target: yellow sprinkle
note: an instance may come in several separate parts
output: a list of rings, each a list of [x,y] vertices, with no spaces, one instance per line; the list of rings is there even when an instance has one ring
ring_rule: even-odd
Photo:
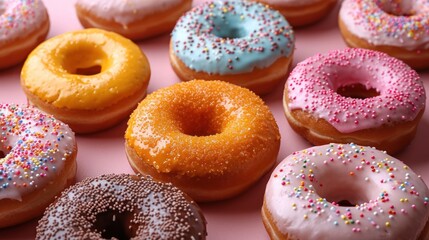
[[[391,226],[390,222],[386,222],[385,225],[386,227],[390,227]]]
[[[304,219],[308,219],[308,217],[305,213],[304,218]]]

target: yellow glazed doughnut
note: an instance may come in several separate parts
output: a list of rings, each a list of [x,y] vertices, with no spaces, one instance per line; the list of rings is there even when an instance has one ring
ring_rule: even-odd
[[[30,54],[23,67],[21,75],[21,84],[30,103],[47,112],[64,122],[69,124],[76,133],[84,133],[97,131],[113,126],[128,116],[136,106],[146,95],[146,91],[150,76],[150,67],[147,59],[138,46],[131,41],[115,33],[94,29],[87,29],[63,34],[48,40],[40,45]]]
[[[243,191],[265,174],[274,164],[278,155],[280,140],[279,129],[273,116],[269,109],[260,98],[249,90],[226,82],[196,80],[181,83],[156,91],[143,100],[131,116],[125,136],[127,157],[132,167],[136,172],[150,175],[159,180],[173,183],[191,196],[195,201],[210,201],[223,199],[234,196]]]

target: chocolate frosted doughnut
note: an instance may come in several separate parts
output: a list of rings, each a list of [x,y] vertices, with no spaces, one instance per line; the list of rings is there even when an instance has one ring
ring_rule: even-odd
[[[93,178],[89,178],[69,188],[52,204],[48,207],[43,217],[39,222],[36,239],[133,239],[205,239],[206,235],[205,219],[199,207],[186,195],[170,183],[162,183],[145,176],[124,174],[118,175],[111,174]]]

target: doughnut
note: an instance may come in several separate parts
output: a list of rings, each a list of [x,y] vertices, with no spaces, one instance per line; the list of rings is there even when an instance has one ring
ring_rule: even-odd
[[[253,0],[261,3],[266,4],[275,9],[281,12],[282,14],[293,27],[300,27],[315,23],[320,20],[333,10],[338,0]]]
[[[262,210],[262,216],[265,227],[272,239],[337,239],[360,240],[427,239],[429,227],[428,223],[429,213],[428,203],[429,191],[422,179],[411,170],[407,165],[383,152],[370,147],[365,147],[354,144],[328,144],[295,152],[286,158],[276,167],[267,183]]]
[[[115,125],[125,119],[145,96],[150,76],[150,67],[147,59],[138,46],[131,41],[115,33],[96,29],[87,29],[65,33],[50,39],[38,46],[29,56],[25,62],[21,74],[21,85],[29,102],[44,111],[53,115],[58,119],[68,124],[76,133],[89,133],[105,129]]]
[[[62,190],[74,182],[76,171],[76,160],[77,148],[73,132],[68,126],[49,115],[43,113],[37,109],[23,105],[5,104],[0,104],[0,228],[11,226],[24,222],[43,214],[44,210]]]
[[[248,188],[274,166],[279,151],[280,137],[278,126],[270,110],[259,97],[247,89],[221,81],[213,81],[195,80],[177,84],[156,91],[143,100],[132,114],[129,121],[125,136],[126,144],[126,152],[130,165],[135,171],[165,182],[171,182],[187,193],[190,197],[199,202],[225,199],[236,195]]]
[[[40,0],[6,0],[0,2],[0,69],[8,68],[24,61],[29,53],[46,38],[50,27],[50,23],[48,13],[42,1]]]
[[[75,7],[77,16],[81,24],[86,28],[98,28],[118,33],[133,40],[139,40],[155,36],[164,33],[170,32],[173,28],[176,22],[182,14],[190,9],[192,5],[192,0],[126,0],[77,0]]]
[[[347,45],[351,47],[365,48],[384,52],[403,61],[415,69],[424,69],[429,67],[429,2],[425,0],[404,0],[400,1],[384,0],[344,0],[341,7],[339,15],[339,25],[342,36]]]
[[[292,61],[292,57],[294,49],[294,34],[290,26],[280,13],[258,3],[243,1],[208,1],[194,8],[179,19],[172,33],[170,45],[170,60],[173,70],[182,81],[197,79],[226,81],[250,89],[258,94],[266,94],[273,90],[279,82],[285,79]]]
[[[110,174],[86,179],[69,188],[53,203],[47,208],[37,227],[36,239],[40,240],[61,239],[196,239],[206,239],[206,221],[199,207],[185,194],[170,183],[155,182],[152,178],[139,175],[119,174]]]
[[[286,118],[293,129],[313,144],[320,145],[332,142],[341,143],[353,142],[360,145],[371,146],[384,150],[391,154],[399,151],[411,142],[416,132],[417,126],[424,112],[426,97],[424,86],[417,73],[404,63],[384,53],[370,50],[350,48],[350,49],[332,51],[326,54],[319,54],[305,60],[297,65],[286,82],[283,100]]]

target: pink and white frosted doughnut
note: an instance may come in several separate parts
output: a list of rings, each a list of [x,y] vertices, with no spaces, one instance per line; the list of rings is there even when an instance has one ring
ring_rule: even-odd
[[[10,67],[22,62],[33,49],[47,37],[50,25],[48,13],[42,1],[40,0],[5,0],[0,2],[0,69]]]
[[[31,219],[42,214],[45,209],[63,189],[73,183],[76,172],[76,159],[77,148],[73,132],[68,126],[35,108],[16,105],[0,104],[0,228],[14,225]]]
[[[390,153],[394,153],[402,149],[413,139],[419,122],[424,112],[426,96],[424,87],[417,73],[404,63],[384,53],[363,49],[345,49],[317,55],[309,58],[297,65],[288,78],[285,88],[283,98],[285,115],[292,128],[310,142],[316,145],[326,144],[331,142],[342,143],[354,142],[361,145],[372,146]]]
[[[344,0],[341,7],[339,15],[339,26],[343,37],[345,41],[349,46],[354,47],[365,48],[385,52],[394,57],[401,59],[415,69],[420,69],[429,68],[429,1],[425,0]]]
[[[86,28],[100,28],[106,30],[115,32],[133,40],[138,40],[150,37],[171,31],[179,18],[182,14],[191,8],[192,0],[104,0],[77,0],[75,7],[78,18],[81,24]]]
[[[264,3],[277,10],[281,12],[282,14],[293,27],[298,27],[307,25],[315,23],[324,17],[333,10],[338,0],[252,0]]]
[[[291,239],[310,240],[341,239],[354,240],[427,239],[429,227],[428,221],[429,215],[429,190],[421,178],[402,162],[384,153],[373,148],[360,146],[353,144],[342,145],[331,144],[311,148],[296,152],[289,156],[280,163],[273,172],[266,187],[262,213],[265,226],[272,239]]]

